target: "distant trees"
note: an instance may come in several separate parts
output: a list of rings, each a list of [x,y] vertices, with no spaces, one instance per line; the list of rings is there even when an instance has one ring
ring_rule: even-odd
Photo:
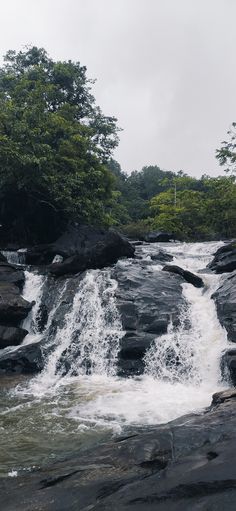
[[[233,171],[231,172],[236,172],[236,122],[233,122],[231,127],[229,131],[226,133],[230,136],[228,141],[224,141],[222,142],[222,146],[221,148],[216,150],[216,157],[219,161],[220,165],[225,166],[225,171],[228,172]]]
[[[63,223],[73,219],[106,224],[106,207],[111,198],[113,177],[105,165],[118,141],[116,119],[104,116],[91,94],[91,82],[86,75],[86,68],[78,62],[55,62],[49,58],[45,49],[33,47],[21,52],[9,51],[4,58],[4,64],[0,70],[0,222],[6,230],[16,232],[24,239],[35,239],[55,235]]]

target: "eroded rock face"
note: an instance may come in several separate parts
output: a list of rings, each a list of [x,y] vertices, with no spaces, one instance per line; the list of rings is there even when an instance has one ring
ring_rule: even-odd
[[[28,331],[20,327],[12,327],[0,325],[0,349],[4,349],[5,347],[12,346],[16,346],[20,344],[28,333]]]
[[[72,227],[54,243],[49,245],[43,245],[34,247],[28,250],[26,254],[26,262],[29,264],[49,264],[49,269],[52,274],[57,275],[74,274],[90,268],[102,268],[114,264],[120,257],[133,257],[135,249],[128,240],[116,231],[101,229],[85,226]],[[58,262],[51,264],[56,254],[63,257],[63,262]]]
[[[144,368],[143,357],[146,351],[150,346],[156,337],[161,335],[167,332],[167,328],[171,321],[177,326],[179,322],[180,311],[186,305],[182,295],[181,278],[176,275],[168,275],[159,271],[153,271],[151,265],[148,266],[140,261],[131,261],[127,264],[118,263],[114,269],[113,274],[118,283],[116,294],[118,308],[120,313],[123,326],[126,333],[121,342],[121,349],[119,357],[119,374],[124,376],[142,373]]]
[[[236,270],[226,277],[225,276],[221,285],[218,289],[212,296],[216,303],[217,312],[219,320],[221,324],[226,330],[230,341],[236,342]]]
[[[174,265],[167,265],[163,267],[163,271],[164,271],[176,274],[181,276],[186,282],[190,283],[195,286],[195,287],[200,288],[204,287],[204,283],[202,279],[198,276],[189,271],[183,269],[178,266]]]
[[[14,284],[20,289],[22,289],[25,279],[24,272],[13,265],[6,262],[7,261],[1,261],[0,259],[0,282],[5,282],[9,283]]]
[[[28,332],[19,326],[20,322],[25,319],[31,309],[32,304],[23,299],[20,294],[25,280],[24,272],[14,265],[7,263],[6,259],[3,255],[0,259],[0,350],[10,346],[16,346],[21,343]]]
[[[235,391],[230,391],[216,394],[213,399],[214,406],[202,414],[182,417],[165,425],[149,427],[144,430],[130,429],[123,438],[119,437],[85,452],[74,452],[72,457],[57,462],[31,473],[14,478],[0,478],[1,505],[4,511],[11,511],[17,502],[17,511],[31,511],[35,509],[44,509],[48,511],[80,510],[107,511],[182,511],[200,510],[205,511],[235,511],[236,491],[236,409]]]
[[[4,325],[17,325],[21,320],[25,319],[32,307],[32,304],[27,301],[21,296],[18,288],[13,284],[6,282],[0,282],[0,323]]]
[[[209,263],[208,268],[209,268],[217,273],[221,273],[230,272],[236,270],[236,241],[231,243],[223,246],[218,249],[212,261]]]
[[[40,342],[20,347],[16,350],[10,352],[4,353],[0,353],[0,375],[17,373],[18,374],[31,374],[39,372],[43,369],[44,364],[43,349],[43,344]]]

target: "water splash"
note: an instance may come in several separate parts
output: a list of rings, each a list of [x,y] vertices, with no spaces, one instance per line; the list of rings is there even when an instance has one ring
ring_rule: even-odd
[[[6,257],[8,263],[17,265],[21,265],[25,264],[25,257],[27,249],[23,249],[25,248],[14,251],[1,251],[2,255],[5,257]]]
[[[108,271],[88,271],[80,282],[70,310],[66,315],[63,327],[58,328],[53,343],[54,348],[47,359],[44,371],[32,381],[29,389],[33,392],[46,392],[56,385],[64,383],[63,378],[68,380],[73,376],[78,376],[91,374],[108,375],[114,375],[116,371],[116,364],[120,340],[124,333],[118,311],[116,307],[114,295],[117,284],[110,276]]]

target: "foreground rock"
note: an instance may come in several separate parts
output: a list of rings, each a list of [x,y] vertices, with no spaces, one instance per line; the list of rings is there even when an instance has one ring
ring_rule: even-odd
[[[15,285],[0,281],[0,323],[4,325],[14,326],[24,319],[25,319],[32,307],[32,303],[30,303],[23,298],[20,294],[19,289]]]
[[[15,266],[11,264],[7,263],[7,261],[1,261],[0,259],[0,282],[8,282],[6,283],[14,284],[21,290],[25,281],[25,279],[24,272]]]
[[[43,343],[39,342],[33,344],[27,345],[20,347],[16,350],[11,351],[6,353],[0,353],[0,375],[11,374],[33,374],[39,372],[43,369],[44,365],[43,347]]]
[[[235,387],[236,385],[236,349],[231,349],[226,351],[222,357],[221,362],[221,366],[222,374],[224,378],[229,380]]]
[[[179,324],[180,310],[186,305],[182,295],[181,278],[175,275],[168,276],[160,271],[153,271],[151,265],[148,266],[137,259],[126,264],[118,263],[114,269],[113,275],[118,282],[118,286],[116,292],[117,303],[123,326],[126,333],[121,342],[121,348],[119,356],[119,374],[127,376],[142,373],[144,369],[143,357],[146,351],[157,337],[162,335],[167,332],[168,326],[172,320],[176,328]]]
[[[221,324],[226,330],[230,341],[236,342],[236,271],[235,271],[224,278],[223,282],[219,288],[212,296],[216,303],[217,312],[219,320]]]
[[[203,414],[186,416],[166,424],[139,431],[130,430],[126,436],[98,446],[87,452],[74,452],[72,456],[31,473],[26,472],[17,478],[0,478],[1,508],[5,511],[11,511],[17,507],[17,511],[63,511],[67,510],[74,511],[131,511],[235,511],[236,493],[236,393],[228,391],[214,395],[214,406]]]
[[[181,276],[186,282],[190,283],[196,287],[199,288],[204,287],[204,283],[202,279],[198,276],[189,271],[183,269],[175,265],[167,265],[163,267],[163,271],[174,273]]]
[[[20,327],[12,327],[0,325],[0,349],[3,349],[9,346],[16,346],[20,344],[28,333],[28,331]]]
[[[221,273],[230,272],[236,270],[236,241],[231,243],[223,246],[218,249],[212,261],[209,263],[208,268],[209,268],[217,273]]]
[[[165,232],[159,231],[153,231],[145,235],[144,240],[145,241],[149,243],[160,242],[168,242],[174,239],[175,239],[175,235],[172,233]]]
[[[89,268],[102,268],[114,264],[120,257],[133,257],[135,249],[129,242],[129,241],[117,232],[112,230],[99,229],[86,226],[72,227],[65,233],[53,244],[37,246],[28,250],[26,254],[26,264],[49,265],[50,272],[57,276],[67,274],[72,274],[83,271]],[[56,256],[61,256],[64,261],[50,264]]]

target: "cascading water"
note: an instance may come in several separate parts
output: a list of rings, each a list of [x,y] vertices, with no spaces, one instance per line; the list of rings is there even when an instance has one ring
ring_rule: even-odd
[[[228,346],[226,333],[219,323],[211,295],[219,285],[220,277],[203,271],[201,275],[205,283],[205,289],[196,289],[190,284],[183,284],[183,292],[186,302],[177,328],[170,324],[167,334],[157,337],[145,356],[145,370],[142,376],[131,378],[120,378],[115,374],[120,341],[124,334],[116,304],[115,293],[117,282],[111,277],[108,270],[89,270],[83,277],[61,282],[56,290],[53,281],[50,288],[56,294],[52,298],[46,323],[40,337],[50,348],[45,354],[45,367],[42,373],[27,382],[21,383],[3,399],[3,413],[8,420],[17,421],[16,428],[22,431],[20,438],[30,438],[33,430],[34,445],[24,464],[30,467],[42,463],[42,453],[53,452],[53,456],[61,455],[65,441],[69,450],[80,442],[87,445],[112,431],[118,433],[126,427],[162,423],[193,411],[199,411],[210,404],[212,393],[225,388],[220,378],[220,357],[223,350]],[[187,244],[147,245],[139,248],[141,257],[155,278],[155,274],[161,270],[161,266],[152,264],[150,256],[163,248],[174,256],[173,263],[195,272],[204,268],[220,244],[210,243]],[[39,309],[47,293],[48,280],[35,273],[26,273],[25,297],[36,302],[30,317],[25,321],[36,341],[39,337],[37,318]],[[20,457],[18,462],[9,462],[8,468],[15,469],[23,465]],[[128,272],[131,262],[124,261]]]
[[[23,248],[16,251],[1,251],[2,255],[7,258],[8,263],[17,265],[24,264],[25,264],[25,259],[26,249]]]
[[[115,304],[114,293],[117,283],[111,279],[108,272],[90,271],[85,276],[78,286],[70,311],[66,314],[64,326],[58,329],[53,343],[55,347],[48,357],[44,371],[31,384],[30,391],[44,392],[51,389],[53,385],[64,383],[62,379],[65,374],[65,366],[67,367],[66,376],[67,382],[71,376],[78,376],[91,374],[100,375],[115,375],[115,368],[120,339],[123,335],[122,327],[118,312]]]

